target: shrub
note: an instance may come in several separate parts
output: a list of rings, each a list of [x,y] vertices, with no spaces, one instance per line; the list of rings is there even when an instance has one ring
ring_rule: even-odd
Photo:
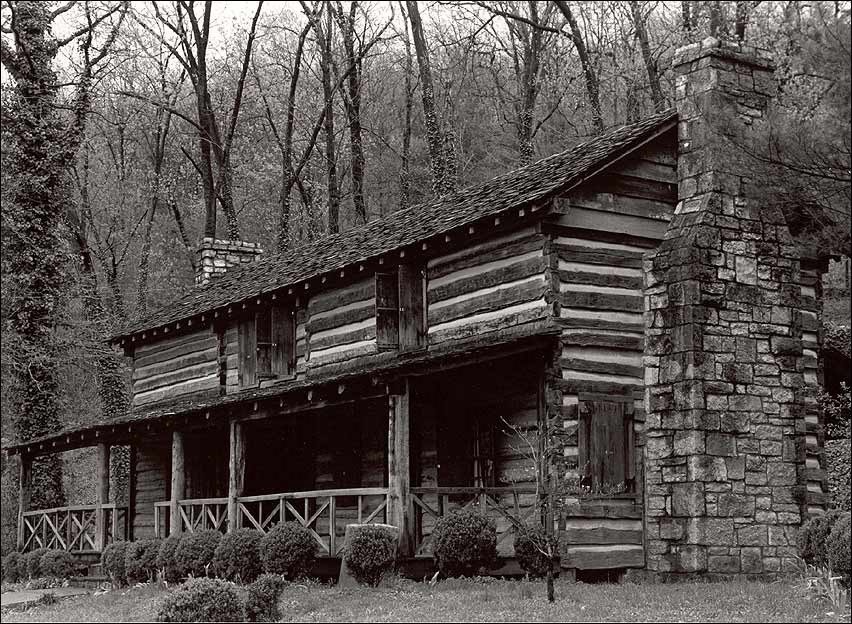
[[[256,579],[262,570],[260,558],[260,544],[263,534],[257,530],[249,529],[239,529],[223,536],[216,548],[214,556],[214,567],[217,574],[225,579],[247,583]]]
[[[532,577],[544,577],[553,564],[553,560],[546,554],[549,546],[555,558],[558,551],[555,537],[547,535],[544,527],[540,525],[527,525],[516,531],[514,542],[515,555],[521,568]]]
[[[18,552],[14,551],[6,555],[2,560],[2,579],[11,583],[17,582],[19,578],[19,561],[21,556]]]
[[[344,557],[346,564],[359,582],[374,586],[378,585],[385,573],[392,569],[395,562],[398,538],[396,532],[385,527],[375,526],[362,526],[355,534],[348,545]]]
[[[25,581],[28,577],[28,562],[27,553],[20,553],[18,559],[18,581]]]
[[[245,620],[245,606],[244,601],[237,587],[232,583],[216,579],[196,578],[188,581],[180,587],[167,595],[158,608],[156,620],[160,622],[239,622]]]
[[[157,554],[156,563],[157,568],[162,571],[164,580],[171,583],[175,583],[181,580],[182,576],[182,572],[177,564],[175,557],[176,551],[181,539],[181,535],[171,535],[162,541]]]
[[[221,533],[212,529],[183,534],[175,552],[175,561],[182,574],[186,576],[207,576],[208,567],[212,562],[217,547],[222,537]]]
[[[41,558],[50,550],[46,548],[40,548],[27,553],[24,556],[26,563],[26,574],[27,578],[37,578],[42,576],[41,563]]]
[[[848,587],[850,579],[850,542],[852,539],[852,524],[850,524],[852,516],[847,512],[841,515],[835,523],[827,540],[826,548],[831,571],[843,577],[844,584]]]
[[[797,544],[799,555],[806,563],[818,566],[826,566],[828,562],[826,547],[826,542],[835,522],[838,518],[839,512],[832,510],[822,515],[815,516],[802,525],[797,535]]]
[[[246,617],[249,622],[278,622],[283,618],[278,605],[280,596],[287,582],[281,575],[271,574],[263,574],[246,587]]]
[[[481,568],[491,566],[496,560],[496,528],[493,522],[484,516],[469,510],[459,510],[441,518],[436,524],[433,532],[434,552],[439,570],[447,576],[475,575]]]
[[[62,550],[50,550],[41,557],[40,563],[41,575],[54,578],[61,579],[69,578],[73,575],[75,567],[75,562],[73,557],[69,552]]]
[[[278,523],[273,529],[262,538],[260,545],[260,550],[264,571],[273,574],[282,574],[288,579],[298,578],[306,575],[316,555],[317,544],[310,531],[296,522]]]
[[[147,581],[155,578],[157,570],[157,558],[161,544],[161,540],[157,539],[144,539],[129,543],[126,549],[125,558],[125,571],[127,580],[130,584]]]
[[[101,562],[103,572],[109,577],[114,585],[119,586],[126,584],[127,580],[125,563],[126,559],[126,552],[128,545],[128,541],[116,541],[106,547],[102,553]]]
[[[845,511],[852,511],[852,466],[850,462],[852,458],[852,444],[849,438],[833,440],[826,440],[823,454],[828,482],[828,487],[832,503],[835,508]]]

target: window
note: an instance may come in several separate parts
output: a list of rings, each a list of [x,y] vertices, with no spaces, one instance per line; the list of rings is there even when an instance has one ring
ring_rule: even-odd
[[[239,332],[239,346],[240,360],[239,373],[241,386],[246,387],[254,386],[264,379],[273,379],[291,376],[295,370],[295,329],[294,314],[292,310],[277,306],[259,309],[254,315],[241,321]]]
[[[423,271],[410,265],[400,265],[396,271],[376,274],[376,318],[377,344],[380,349],[414,349],[425,346],[426,327],[425,318],[425,280]]]
[[[591,493],[602,494],[612,494],[634,491],[633,416],[633,400],[613,401],[585,400],[581,394],[579,402],[578,456],[581,479],[580,484]]]

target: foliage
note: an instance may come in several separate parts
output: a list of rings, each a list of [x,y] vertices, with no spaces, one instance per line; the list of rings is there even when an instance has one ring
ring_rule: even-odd
[[[483,568],[492,565],[496,559],[496,528],[493,521],[482,515],[469,510],[458,510],[438,520],[433,531],[434,552],[439,571],[448,576],[475,575]]]
[[[522,569],[532,577],[544,577],[553,566],[554,560],[547,552],[553,553],[554,557],[558,551],[555,536],[548,536],[543,526],[539,524],[524,525],[516,530],[514,542],[515,555]]]
[[[73,575],[75,568],[75,561],[73,556],[69,552],[62,550],[51,549],[43,555],[40,561],[40,570],[42,576],[63,579],[69,578]]]
[[[344,561],[359,582],[372,586],[377,586],[387,572],[392,569],[396,559],[398,540],[397,532],[388,528],[379,526],[361,526],[354,535],[347,546],[344,556]]]
[[[182,574],[186,576],[206,576],[210,565],[213,561],[214,555],[217,547],[222,538],[222,534],[218,531],[211,529],[183,534],[175,552],[175,561]]]
[[[256,530],[244,528],[225,534],[216,548],[213,561],[216,574],[224,579],[246,583],[251,582],[262,572],[260,556],[260,544],[263,534]]]
[[[171,535],[162,541],[157,554],[156,563],[157,568],[163,572],[163,580],[173,583],[177,582],[183,577],[182,572],[176,560],[176,551],[180,543],[181,535]]]
[[[263,537],[260,544],[260,551],[264,572],[284,575],[287,580],[306,576],[315,558],[317,550],[317,544],[309,530],[298,523],[292,521],[278,524]]]
[[[189,580],[173,592],[167,595],[158,607],[156,620],[160,622],[240,622],[245,620],[245,608],[243,599],[236,586],[232,583],[216,579],[195,578]]]
[[[822,515],[815,516],[801,526],[797,535],[797,546],[799,555],[806,563],[820,567],[828,565],[828,559],[826,547],[826,542],[836,521],[840,515],[839,511],[831,510]]]
[[[852,441],[848,437],[844,439],[832,440],[826,440],[823,451],[823,459],[827,473],[828,487],[832,505],[836,508],[845,511],[852,511],[852,480],[850,476],[852,469],[850,465],[850,455],[852,455]]]
[[[850,521],[852,517],[849,512],[843,512],[835,523],[827,540],[826,545],[829,566],[834,573],[841,575],[846,586],[849,587],[850,575],[850,568],[852,565],[850,562],[850,542],[852,542],[852,537]]]
[[[267,573],[261,575],[246,587],[245,607],[247,620],[251,622],[277,622],[281,620],[282,616],[279,606],[280,595],[287,583],[281,575]]]
[[[19,577],[19,561],[21,556],[17,551],[13,551],[2,558],[2,577],[4,581],[15,583]]]
[[[157,571],[157,558],[163,540],[155,539],[144,539],[131,542],[127,545],[125,556],[125,572],[128,583],[132,584],[140,582],[145,582],[155,578]]]
[[[25,562],[26,576],[28,578],[37,578],[42,576],[41,563],[41,558],[50,550],[46,548],[40,548],[26,553],[22,556]]]
[[[852,412],[852,388],[845,382],[841,382],[840,390],[835,396],[822,389],[818,396],[819,404],[823,411],[827,438],[832,439],[850,439],[850,416]]]
[[[101,559],[102,570],[111,580],[114,585],[119,587],[127,583],[126,566],[126,554],[129,542],[125,541],[116,541],[104,548]]]

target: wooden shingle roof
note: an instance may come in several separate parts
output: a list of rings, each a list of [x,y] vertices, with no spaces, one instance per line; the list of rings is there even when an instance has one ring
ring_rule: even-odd
[[[669,110],[654,115],[639,122],[610,131],[568,150],[506,173],[481,184],[464,189],[445,199],[436,199],[391,213],[385,217],[338,234],[327,236],[284,253],[270,256],[227,272],[205,286],[195,288],[183,297],[129,326],[113,337],[114,341],[173,323],[306,281],[369,260],[491,216],[539,202],[559,191],[575,185],[676,119],[676,112]]]

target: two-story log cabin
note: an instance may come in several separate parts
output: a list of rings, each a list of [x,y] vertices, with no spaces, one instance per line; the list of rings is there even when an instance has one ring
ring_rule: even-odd
[[[758,51],[709,39],[679,51],[677,111],[663,112],[441,200],[434,200],[279,255],[263,256],[254,244],[205,239],[200,250],[198,285],[191,293],[113,337],[131,360],[133,409],[123,418],[9,446],[22,457],[20,547],[60,544],[72,550],[96,549],[122,533],[133,539],[204,528],[254,527],[264,532],[280,520],[296,520],[313,531],[325,556],[338,556],[346,523],[385,521],[402,527],[404,555],[429,556],[433,522],[453,509],[469,505],[497,521],[500,554],[511,557],[514,525],[553,520],[562,537],[562,566],[576,570],[643,568],[658,572],[772,573],[793,565],[795,529],[805,515],[821,508],[820,432],[814,397],[819,375],[819,263],[798,249],[776,207],[765,206],[736,166],[736,143],[719,147],[717,134],[758,124],[771,90],[771,67]],[[105,475],[110,445],[131,446],[130,502],[125,511],[110,503],[106,484],[92,508],[28,511],[28,462],[34,455],[97,444]],[[552,515],[541,514],[549,495]]]

